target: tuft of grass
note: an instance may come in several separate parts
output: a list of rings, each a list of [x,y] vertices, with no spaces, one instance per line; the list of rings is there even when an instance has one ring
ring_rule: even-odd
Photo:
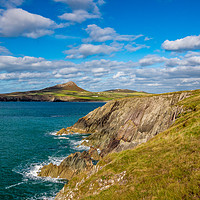
[[[103,168],[89,178],[79,187],[74,199],[97,199],[106,200],[113,199],[117,200],[140,199],[176,200],[180,199],[193,200],[200,199],[200,90],[194,91],[192,96],[178,103],[184,107],[185,111],[169,129],[159,134],[154,138],[132,150],[128,150],[118,153],[109,154],[97,164]],[[94,193],[101,187],[98,183],[99,179],[108,180],[112,178],[123,171],[127,171],[123,181],[116,183],[107,189],[97,193]],[[77,182],[87,177],[86,173],[83,173],[78,177],[73,178],[66,187],[73,189]],[[88,189],[92,186],[92,189]]]

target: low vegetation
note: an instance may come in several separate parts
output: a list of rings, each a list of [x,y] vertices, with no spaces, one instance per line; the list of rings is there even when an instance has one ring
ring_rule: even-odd
[[[16,93],[13,95],[13,93],[9,94],[12,96],[20,96],[26,95],[35,96],[46,96],[65,97],[70,97],[74,99],[75,100],[80,100],[99,101],[107,101],[120,98],[128,97],[141,96],[148,95],[148,93],[140,92],[127,93],[119,92],[94,92],[82,91],[84,92],[79,91],[61,90],[56,90],[54,91],[40,91],[32,92],[20,93]]]

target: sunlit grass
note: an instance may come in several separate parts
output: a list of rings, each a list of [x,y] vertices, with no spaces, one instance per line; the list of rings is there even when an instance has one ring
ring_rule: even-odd
[[[193,92],[194,95],[178,103],[185,108],[185,112],[181,114],[171,128],[159,134],[154,138],[132,150],[128,150],[118,153],[112,153],[103,158],[98,164],[100,166],[104,166],[99,172],[93,175],[83,184],[79,188],[75,195],[81,199],[99,199],[104,200],[115,199],[119,200],[124,199],[136,200],[141,199],[175,200],[182,199],[200,199],[200,90],[198,90]],[[108,189],[101,192],[95,195],[93,193],[98,190],[99,186],[96,180],[103,179],[111,179],[116,174],[123,172],[126,170],[125,183],[113,185]],[[69,188],[74,188],[77,182],[87,175],[83,174],[71,180],[68,185]],[[92,190],[88,190],[91,184],[94,184]]]

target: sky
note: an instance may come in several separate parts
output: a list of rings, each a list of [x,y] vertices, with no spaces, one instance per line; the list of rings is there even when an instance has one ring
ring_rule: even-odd
[[[0,0],[0,93],[6,93],[18,91],[26,91],[40,89],[58,84],[74,81],[79,86],[87,90],[97,92],[112,89],[130,89],[155,93],[171,92],[175,91],[200,89],[200,0],[194,0],[41,0]]]

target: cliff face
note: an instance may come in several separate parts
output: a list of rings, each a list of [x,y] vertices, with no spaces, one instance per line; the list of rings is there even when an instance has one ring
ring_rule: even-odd
[[[149,97],[144,97],[130,98],[112,101],[100,108],[98,108],[79,120],[72,127],[67,130],[70,131],[77,131],[89,133],[93,133],[87,138],[88,142],[83,144],[90,146],[94,146],[102,150],[101,155],[103,156],[108,153],[112,151],[118,152],[124,150],[133,148],[138,145],[145,142],[159,133],[165,130],[174,122],[177,117],[182,111],[182,107],[176,105],[176,103],[182,100],[190,95],[188,92],[168,94],[161,95],[157,95]]]
[[[93,161],[99,160],[99,156],[97,151],[95,148],[91,147],[89,151],[83,151],[82,153],[78,152],[75,153],[70,155],[62,161],[60,165],[53,165],[51,162],[49,165],[45,165],[41,170],[38,175],[39,176],[43,177],[60,178],[70,180],[73,176],[77,175],[81,172],[86,171],[90,171],[93,167]]]
[[[23,94],[25,95],[0,95],[0,101],[6,101],[4,102],[15,101],[22,101],[33,102],[31,101],[38,102],[80,102],[91,101],[88,99],[81,99],[68,96],[61,96],[45,95],[29,95]]]
[[[96,109],[84,117],[79,119],[72,127],[61,129],[57,134],[67,134],[75,132],[84,133],[91,133],[91,135],[87,137],[83,144],[92,147],[92,151],[81,153],[76,153],[71,155],[62,162],[60,166],[55,166],[52,164],[45,166],[41,169],[40,176],[60,177],[70,180],[75,175],[79,175],[83,172],[87,173],[88,178],[93,172],[96,173],[96,166],[93,166],[91,153],[97,157],[98,157],[97,150],[93,151],[96,147],[101,150],[100,158],[94,160],[102,160],[112,152],[120,152],[129,149],[133,149],[140,144],[146,142],[158,134],[168,129],[183,111],[183,107],[176,103],[190,96],[192,92],[181,92],[179,93],[175,93],[142,97],[129,98],[111,101],[103,106]],[[58,196],[61,199],[65,199],[65,195],[62,190]],[[113,180],[117,183],[118,179],[124,174],[118,174]],[[68,193],[66,190],[64,193]]]
[[[200,108],[200,90],[184,93],[154,96],[149,98],[145,98],[129,99],[111,102],[102,107],[97,109],[78,121],[74,126],[69,128],[68,132],[77,131],[80,127],[82,132],[87,131],[97,131],[90,136],[90,142],[100,146],[104,152],[104,157],[89,171],[85,171],[71,179],[56,196],[55,200],[74,199],[134,199],[200,199],[200,194],[199,180],[200,174]],[[129,150],[105,155],[109,150],[114,151],[119,151],[128,148],[132,148]],[[154,137],[147,142],[133,149],[132,147],[151,138]],[[168,127],[173,123],[169,129]]]

